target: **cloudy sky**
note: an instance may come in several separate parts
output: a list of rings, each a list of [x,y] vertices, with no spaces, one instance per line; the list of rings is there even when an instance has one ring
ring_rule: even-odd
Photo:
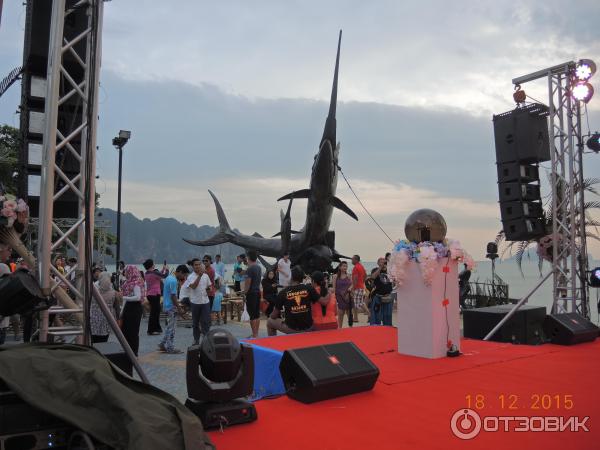
[[[189,223],[216,225],[217,219],[207,189],[212,189],[219,198],[232,225],[244,232],[270,235],[279,230],[279,207],[275,199],[291,190],[307,187],[311,165],[323,128],[331,86],[338,30],[343,28],[338,109],[338,139],[341,143],[340,164],[361,200],[394,239],[404,237],[404,220],[415,208],[434,208],[445,216],[451,237],[459,238],[476,258],[483,258],[487,241],[492,240],[500,228],[491,115],[513,109],[511,79],[560,63],[586,57],[600,62],[600,2],[579,1],[567,8],[564,2],[551,0],[511,2],[483,1],[372,1],[169,1],[116,0],[105,3],[98,145],[98,192],[102,194],[102,206],[116,208],[117,154],[110,141],[120,128],[132,130],[132,140],[125,146],[123,208],[140,217],[173,217]],[[359,253],[370,261],[389,249],[390,243],[370,220],[340,177],[337,194],[359,215],[359,223],[336,211],[333,221],[340,253]],[[0,78],[22,63],[24,8],[19,0],[5,0],[0,29]],[[18,84],[0,99],[0,123],[19,124],[16,112],[20,94]],[[589,103],[583,131],[600,129],[600,96]],[[547,103],[547,85],[541,80],[523,86],[531,97]],[[585,176],[600,176],[600,154],[585,157]],[[294,202],[293,227],[300,228],[305,218],[305,202]],[[591,252],[600,256],[599,243],[591,243]],[[591,81],[600,93],[600,73]]]

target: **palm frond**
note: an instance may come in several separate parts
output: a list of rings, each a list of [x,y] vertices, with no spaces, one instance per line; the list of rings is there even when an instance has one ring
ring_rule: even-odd
[[[494,241],[496,245],[498,245],[504,240],[505,236],[504,230],[502,228],[497,234]]]
[[[586,238],[588,238],[590,237],[595,240],[600,241],[600,236],[597,235],[593,233],[589,232],[586,233]]]
[[[600,221],[593,219],[589,218],[585,220],[585,226],[589,226],[596,227],[600,226]]]
[[[509,257],[512,257],[512,248],[517,242],[515,241],[513,241],[509,243],[508,242],[505,248],[502,252],[500,256],[501,259],[504,258],[505,253],[508,251],[509,253]]]
[[[589,192],[599,195],[598,192],[593,186],[599,183],[600,183],[600,178],[588,178],[584,179],[582,184],[583,188],[583,190]]]
[[[589,201],[584,203],[584,210],[595,208],[600,208],[600,201]]]
[[[522,267],[522,262],[525,251],[532,242],[533,241],[522,241],[518,243],[516,254],[515,253],[516,262],[523,277],[524,277],[524,275]]]

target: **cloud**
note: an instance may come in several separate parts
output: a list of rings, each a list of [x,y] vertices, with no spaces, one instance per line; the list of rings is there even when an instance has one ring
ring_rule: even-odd
[[[472,230],[473,223],[479,225],[479,231],[488,233],[487,240],[495,235],[498,212],[496,206],[463,198],[452,197],[433,191],[415,188],[405,184],[394,184],[362,179],[355,181],[353,187],[369,210],[394,239],[402,237],[404,220],[414,210],[425,207],[437,210],[445,216],[452,231],[462,228]],[[270,236],[279,230],[279,209],[286,206],[284,202],[277,203],[277,198],[290,191],[307,187],[307,179],[275,178],[220,179],[209,184],[218,198],[224,209],[230,225],[248,234],[258,232],[265,236]],[[205,189],[126,181],[123,185],[123,210],[131,212],[141,218],[171,217],[189,223],[217,225],[216,214],[212,200]],[[332,228],[337,232],[338,250],[350,253],[360,252],[368,258],[374,258],[390,246],[389,242],[370,220],[347,188],[340,185],[338,194],[359,216],[358,223],[341,212],[335,211]],[[117,184],[115,180],[107,180],[98,184],[102,207],[112,207],[116,194]],[[306,212],[306,200],[296,200],[293,206],[292,223],[294,228],[300,228],[304,223]],[[471,242],[471,238],[465,234],[467,241]],[[373,239],[379,244],[373,246]]]
[[[511,78],[583,56],[600,62],[599,2],[586,0],[567,8],[558,0],[524,0],[517,6],[491,0],[447,3],[441,0],[409,3],[390,0],[371,2],[356,0],[321,2],[238,1],[216,2],[138,0],[134,2],[105,2],[98,138],[98,187],[101,192],[103,180],[117,178],[117,155],[110,141],[119,129],[130,129],[134,136],[124,149],[124,175],[127,185],[126,203],[150,216],[169,215],[200,224],[216,222],[207,187],[214,188],[228,212],[244,231],[276,232],[278,217],[277,197],[295,187],[304,188],[323,127],[330,91],[338,29],[343,27],[338,113],[338,137],[342,146],[340,164],[359,194],[393,237],[401,236],[406,213],[423,205],[441,210],[453,231],[464,235],[471,249],[480,248],[499,227],[496,211],[497,189],[491,114],[513,109]],[[4,2],[0,41],[0,72],[6,73],[22,63],[24,9],[19,2]],[[334,217],[340,250],[363,245],[365,253],[390,245],[366,216],[358,224],[339,212]],[[0,105],[0,122],[18,125],[19,90],[16,84],[3,96]],[[600,122],[600,101],[591,100],[584,117],[584,131],[597,129]],[[544,79],[523,86],[530,96],[545,102],[548,93]],[[600,173],[600,157],[585,155],[585,176]],[[338,194],[355,209],[360,208],[340,180]],[[107,195],[105,206],[114,208],[116,201]],[[591,80],[598,93],[598,74]],[[541,192],[549,192],[545,180]],[[303,222],[301,213],[293,221]]]
[[[560,0],[523,0],[516,8],[512,3],[489,0],[454,3],[438,0],[410,3],[387,0],[368,2],[356,0],[285,2],[270,0],[260,1],[199,2],[195,0],[180,0],[174,4],[152,0],[138,0],[134,2],[108,2],[104,3],[103,40],[103,71],[132,81],[177,81],[199,86],[210,83],[228,93],[253,98],[300,98],[326,100],[329,94],[338,29],[344,29],[341,60],[340,100],[346,101],[374,102],[432,109],[454,107],[482,117],[511,107],[512,78],[581,57],[600,60],[600,31],[597,26],[600,4],[593,0],[582,0],[567,9]],[[24,7],[18,2],[5,2],[0,32],[0,67],[6,73],[21,62]],[[529,84],[527,88],[533,97],[544,98],[547,86],[543,82]],[[600,109],[597,104],[589,104],[594,111]]]

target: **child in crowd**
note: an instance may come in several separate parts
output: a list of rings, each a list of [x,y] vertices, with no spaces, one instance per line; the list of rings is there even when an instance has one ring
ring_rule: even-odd
[[[212,321],[218,325],[220,325],[222,316],[221,303],[223,298],[223,294],[220,289],[221,283],[221,278],[216,278],[214,282],[216,293],[213,301],[212,310]]]

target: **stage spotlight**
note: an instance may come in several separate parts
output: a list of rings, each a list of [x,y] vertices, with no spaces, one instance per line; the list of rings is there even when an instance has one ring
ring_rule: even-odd
[[[588,139],[586,144],[589,149],[599,154],[600,150],[600,133],[593,133]]]
[[[592,287],[599,288],[600,286],[600,267],[597,267],[590,271],[590,276],[588,282],[589,286]]]
[[[228,331],[216,328],[210,331],[204,338],[201,345],[192,346],[188,348],[186,365],[186,376],[188,396],[185,405],[200,418],[205,429],[212,429],[230,425],[250,422],[256,420],[257,416],[256,410],[253,404],[241,398],[249,395],[253,392],[254,376],[254,364],[252,347],[245,344],[240,345],[236,338]]]
[[[572,88],[572,95],[575,100],[581,101],[585,103],[588,103],[594,94],[594,90],[591,84],[586,82],[580,81],[575,84]]]
[[[486,247],[486,251],[487,253],[486,258],[490,259],[494,259],[498,258],[498,247],[496,243],[494,242],[489,242]]]
[[[575,75],[578,80],[585,81],[589,80],[596,72],[596,65],[592,60],[588,59],[581,59],[577,64],[575,71]]]

